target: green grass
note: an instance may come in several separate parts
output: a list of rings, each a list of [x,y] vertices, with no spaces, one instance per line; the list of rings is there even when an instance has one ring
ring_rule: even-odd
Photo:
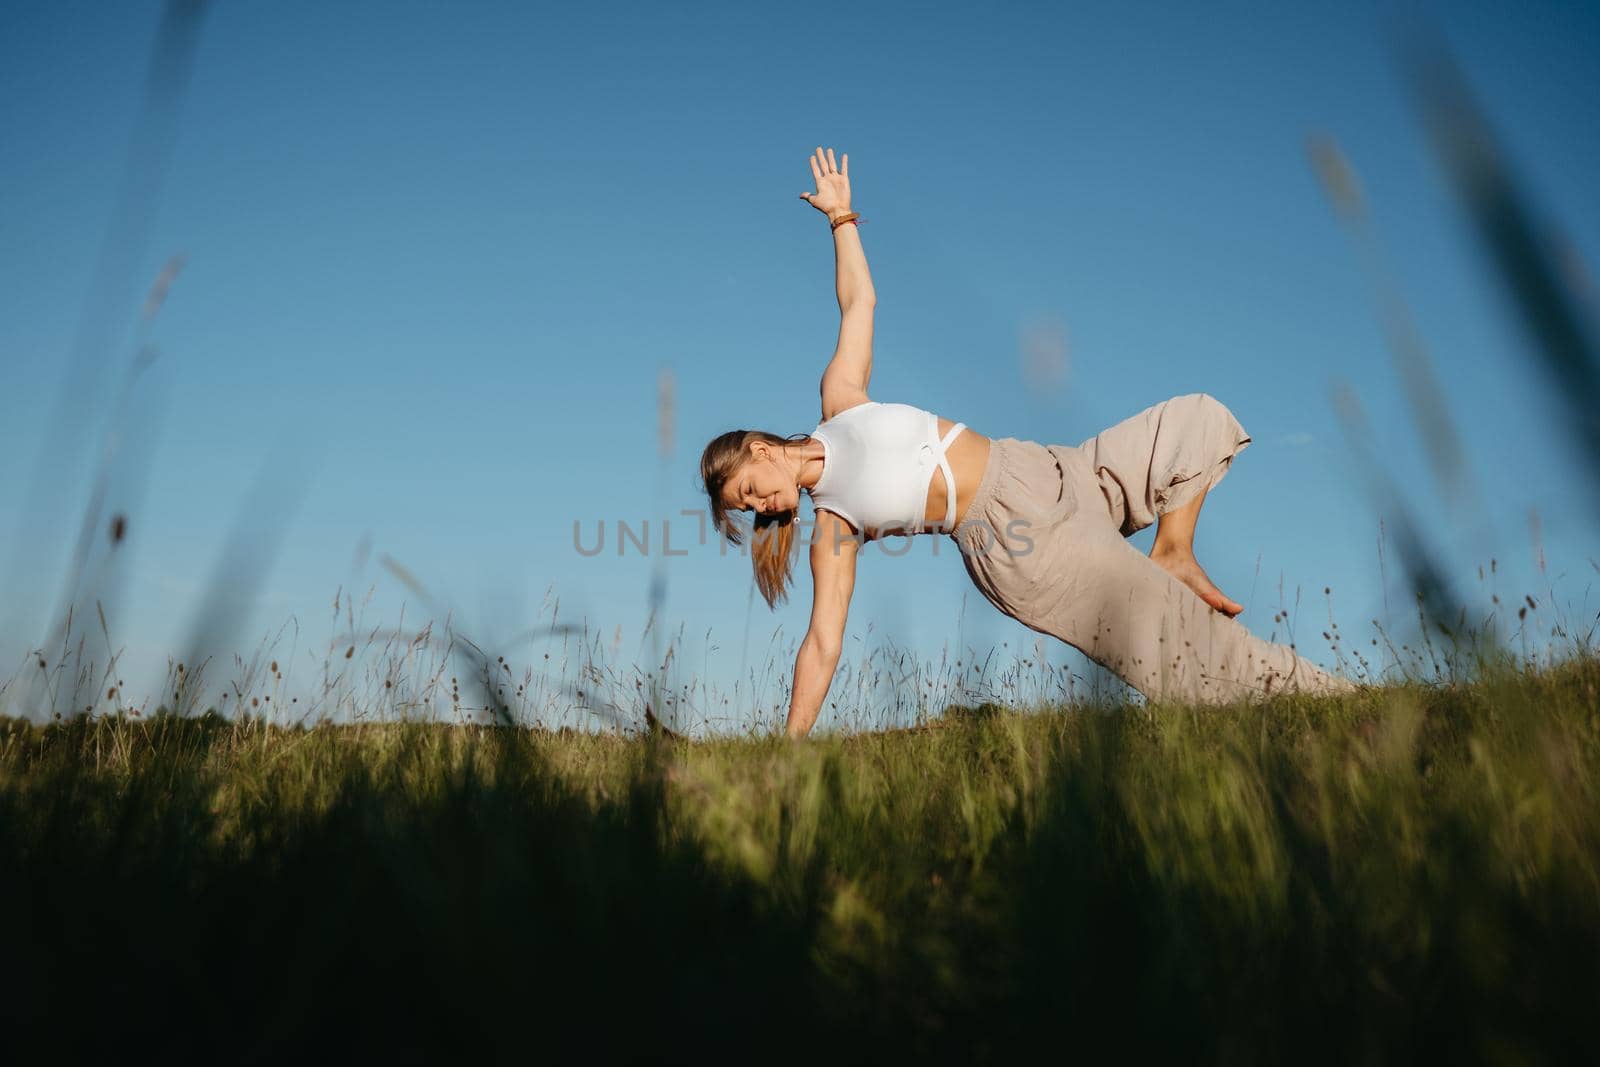
[[[469,726],[394,723],[288,729],[251,720],[85,717],[45,726],[0,720],[0,895],[6,918],[5,1033],[67,1055],[149,1052],[265,1061],[310,1048],[412,1059],[453,1054],[669,1059],[1008,1059],[1031,1048],[1253,1062],[1449,1059],[1531,1063],[1594,1057],[1600,969],[1600,659],[1585,654],[1548,670],[1504,669],[1470,686],[1400,685],[1340,700],[1285,696],[1263,706],[1208,709],[1157,706],[1023,715],[991,706],[957,710],[920,729],[788,743],[778,739],[683,742]]]

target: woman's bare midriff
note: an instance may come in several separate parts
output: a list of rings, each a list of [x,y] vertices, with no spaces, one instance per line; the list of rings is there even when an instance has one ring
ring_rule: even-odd
[[[966,427],[951,444],[946,454],[956,486],[956,527],[960,525],[979,485],[989,457],[990,439]],[[944,476],[936,465],[930,479],[924,518],[927,526],[942,526],[947,508],[947,494]],[[955,423],[941,416],[938,420],[939,434],[941,441]]]

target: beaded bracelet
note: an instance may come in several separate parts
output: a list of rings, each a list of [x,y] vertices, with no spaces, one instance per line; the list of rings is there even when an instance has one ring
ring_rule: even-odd
[[[836,231],[839,226],[849,222],[863,222],[866,220],[860,218],[859,213],[851,212],[842,216],[831,223],[831,230]]]

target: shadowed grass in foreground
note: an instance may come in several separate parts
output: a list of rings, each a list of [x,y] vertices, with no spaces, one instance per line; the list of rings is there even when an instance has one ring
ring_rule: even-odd
[[[1,1002],[12,1042],[36,1037],[58,1053],[191,1053],[261,1061],[306,1047],[413,1058],[428,1053],[664,1058],[1007,1058],[1032,1045],[1241,1060],[1576,1059],[1596,1050],[1592,1013],[1600,994],[1600,660],[1587,654],[1544,672],[1505,670],[1469,687],[1398,686],[1341,700],[1287,697],[1250,709],[1160,707],[1023,716],[993,707],[958,709],[924,729],[789,744],[775,739],[680,744],[594,735],[420,724],[379,724],[295,730],[217,718],[6,723],[0,740],[0,901],[10,919]]]

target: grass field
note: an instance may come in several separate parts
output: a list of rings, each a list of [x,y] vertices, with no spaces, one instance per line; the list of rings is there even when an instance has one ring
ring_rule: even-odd
[[[247,719],[83,717],[45,726],[4,719],[0,739],[0,901],[7,919],[3,1004],[9,1045],[36,1043],[60,1055],[176,1054],[261,1062],[312,1049],[413,1061],[447,1054],[524,1060],[556,1057],[995,1060],[1114,1053],[1240,1062],[1450,1060],[1530,1063],[1595,1059],[1600,967],[1600,659],[1587,654],[1538,670],[1506,667],[1469,686],[1402,684],[1340,700],[1286,696],[1256,708],[1082,707],[1026,716],[993,706],[954,709],[924,728],[789,743],[776,739],[681,741],[461,725],[381,723],[290,729]]]

